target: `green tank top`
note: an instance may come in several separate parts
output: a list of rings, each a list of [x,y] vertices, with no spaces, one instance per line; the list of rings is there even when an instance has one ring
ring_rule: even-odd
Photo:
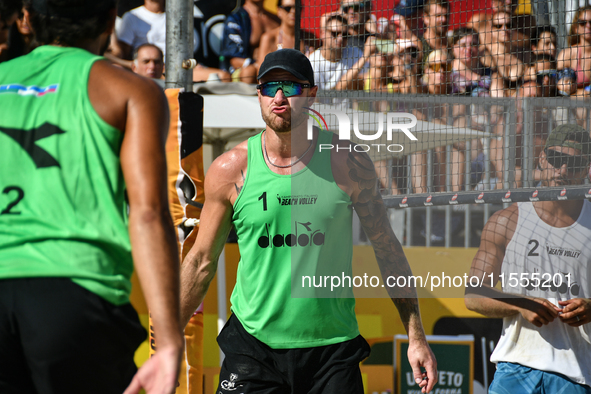
[[[50,46],[42,46],[25,56],[0,64],[0,279],[32,277],[69,277],[76,283],[116,305],[128,302],[131,288],[130,278],[133,270],[124,193],[125,187],[119,156],[123,134],[102,120],[91,105],[88,95],[88,79],[92,64],[101,58],[81,49]]]
[[[263,159],[261,133],[248,139],[248,165],[244,185],[234,204],[233,224],[236,230],[241,258],[238,265],[236,285],[231,296],[232,310],[249,333],[272,348],[300,348],[330,345],[355,338],[359,333],[355,312],[355,301],[350,287],[338,292],[313,287],[313,279],[325,275],[352,275],[352,211],[350,198],[336,183],[333,178],[329,151],[318,152],[318,145],[331,143],[332,133],[320,131],[314,156],[306,167],[293,175],[279,175],[270,170]]]

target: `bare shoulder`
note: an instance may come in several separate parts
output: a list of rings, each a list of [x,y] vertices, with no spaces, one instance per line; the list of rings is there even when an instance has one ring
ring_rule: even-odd
[[[246,175],[248,159],[248,153],[247,151],[248,141],[244,141],[235,147],[216,158],[208,169],[205,179],[205,191],[206,197],[213,194],[217,195],[220,199],[229,200],[232,204],[238,195],[244,183]]]
[[[163,91],[153,80],[141,76],[121,67],[112,64],[106,60],[96,61],[93,66],[90,78],[96,77],[105,81],[112,81],[118,84],[113,90],[119,94],[127,97],[138,96],[149,93],[149,97],[157,96],[164,97]],[[124,90],[127,88],[133,88],[128,91]]]
[[[571,61],[577,59],[577,49],[579,49],[575,46],[573,47],[567,47],[560,51],[557,57],[557,62],[561,62],[561,64],[558,64],[559,68],[569,67],[571,65]]]
[[[265,31],[261,37],[261,43],[265,40],[275,41],[280,31],[280,27],[275,27],[277,28],[268,29],[270,30]]]
[[[125,131],[128,112],[140,106],[153,109],[144,113],[146,117],[158,116],[166,112],[167,104],[165,96],[161,88],[154,82],[146,78],[142,77],[120,67],[115,66],[105,60],[101,60],[94,63],[89,76],[88,89],[89,98],[97,113],[108,123],[122,131]]]
[[[496,212],[489,218],[484,228],[483,237],[487,236],[490,240],[494,239],[496,244],[504,243],[505,247],[511,239],[515,231],[517,225],[519,212],[517,202],[508,207]]]
[[[247,151],[248,141],[243,141],[235,147],[224,153],[215,159],[208,170],[208,176],[219,175],[230,176],[234,172],[241,169],[245,170],[247,165]]]

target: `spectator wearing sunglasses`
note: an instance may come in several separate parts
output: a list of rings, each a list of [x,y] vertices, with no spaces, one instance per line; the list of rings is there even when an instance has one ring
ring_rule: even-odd
[[[479,34],[479,40],[484,42],[484,51],[480,59],[483,65],[492,69],[493,73],[491,77],[491,97],[508,97],[514,94],[514,90],[523,80],[526,68],[524,63],[516,56],[511,51],[511,15],[503,11],[492,15],[492,31]]]
[[[280,27],[276,28],[264,33],[261,37],[260,43],[259,58],[264,59],[268,53],[281,49],[295,47],[295,0],[279,0],[277,8],[277,15],[281,21]],[[300,46],[299,50],[307,56],[313,52],[314,48],[314,40],[311,34],[301,29]]]
[[[261,37],[266,32],[280,27],[280,22],[276,15],[272,14],[263,7],[264,0],[245,0],[244,5],[235,11],[227,17],[224,23],[220,68],[231,73],[233,80],[249,83],[255,83],[259,65],[259,50]]]
[[[558,69],[571,68],[575,70],[577,74],[577,96],[583,96],[585,93],[584,89],[591,84],[591,6],[587,6],[578,9],[575,14],[570,28],[568,40],[569,47],[562,50],[558,56]]]
[[[591,392],[591,345],[588,336],[591,319],[591,242],[591,203],[586,200],[562,199],[551,201],[519,202],[495,213],[485,225],[478,252],[473,260],[469,275],[493,278],[493,282],[480,287],[467,287],[465,302],[467,308],[488,317],[503,318],[503,331],[491,358],[496,365],[496,371],[488,393],[554,393],[587,394]],[[583,184],[588,172],[591,143],[589,132],[580,126],[569,124],[556,127],[549,136],[543,152],[539,156],[542,187],[558,187],[557,198],[561,188]],[[543,276],[554,275],[573,280],[566,286],[542,284]],[[501,277],[515,277],[533,279],[523,285],[504,281],[502,290],[494,289]],[[535,281],[537,275],[542,281]]]
[[[493,15],[500,12],[508,13],[511,17],[511,24],[512,28],[510,36],[510,40],[513,52],[520,54],[521,60],[527,62],[527,58],[530,47],[529,43],[529,39],[534,32],[536,24],[535,19],[532,15],[528,14],[518,13],[519,0],[491,0],[491,10]],[[475,30],[482,34],[493,30],[490,13],[474,13],[468,22],[466,26]],[[481,40],[483,46],[486,40]]]
[[[549,56],[542,54],[534,65],[533,70],[539,70],[525,80],[519,82],[514,89],[510,89],[516,113],[516,122],[514,126],[515,134],[515,159],[514,182],[510,187],[522,187],[522,179],[523,135],[526,118],[524,110],[524,100],[539,97],[556,97],[556,73],[555,64]],[[493,117],[498,117],[498,123],[494,130],[496,137],[490,140],[490,153],[493,166],[496,173],[496,188],[501,189],[505,187],[505,179],[506,173],[504,169],[505,159],[504,140],[504,129],[506,120],[502,115],[505,109],[498,110]],[[549,130],[551,113],[545,107],[533,106],[529,120],[531,144],[533,147],[534,157],[538,157]]]
[[[399,39],[394,41],[388,40],[376,40],[377,51],[370,59],[368,72],[365,73],[364,87],[364,91],[395,93],[412,94],[421,93],[422,89],[417,78],[422,53],[420,49],[420,43],[417,38],[413,39]]]
[[[451,91],[451,85],[449,80],[451,69],[451,60],[446,50],[435,50],[430,54],[425,62],[425,68],[423,71],[422,82],[424,91],[432,95],[448,95]],[[410,169],[412,186],[415,193],[423,193],[435,191],[444,191],[445,185],[445,162],[444,147],[435,148],[434,160],[437,164],[434,170],[434,190],[428,190],[427,167],[427,151],[419,152],[411,155],[411,165]],[[447,111],[447,106],[443,105],[433,107],[432,118],[428,119],[432,123],[447,124],[447,115],[451,116]],[[420,118],[426,119],[425,114],[421,114]]]
[[[375,40],[372,36],[365,45],[364,52],[356,47],[348,47],[346,42],[348,33],[347,22],[343,16],[339,15],[333,15],[327,18],[325,27],[321,32],[322,46],[311,54],[309,58],[313,68],[316,82],[319,89],[324,90],[359,90],[363,88],[363,74],[366,69],[365,64],[368,62],[371,55],[376,52]]]

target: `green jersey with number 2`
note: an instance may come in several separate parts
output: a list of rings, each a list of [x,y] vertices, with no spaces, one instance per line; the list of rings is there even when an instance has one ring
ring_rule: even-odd
[[[117,305],[128,302],[131,287],[130,279],[133,268],[127,222],[125,198],[125,185],[121,170],[119,154],[123,137],[123,133],[102,120],[93,108],[88,95],[88,79],[92,64],[101,58],[81,49],[50,46],[42,46],[25,56],[0,64],[0,279],[35,277],[68,277],[78,284]]]

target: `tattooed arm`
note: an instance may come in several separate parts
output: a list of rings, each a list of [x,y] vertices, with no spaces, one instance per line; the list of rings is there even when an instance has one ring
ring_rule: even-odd
[[[217,269],[217,263],[224,246],[232,225],[231,219],[233,211],[233,205],[244,184],[244,179],[246,172],[247,156],[246,141],[215,160],[208,170],[204,186],[205,200],[200,219],[200,228],[194,245],[187,255],[181,267],[181,322],[184,327],[203,300]]]
[[[383,201],[378,191],[378,179],[372,162],[367,154],[356,152],[341,151],[333,155],[338,162],[333,161],[333,172],[335,179],[350,196],[363,228],[372,244],[384,282],[388,276],[406,276],[413,275],[400,243],[396,238],[391,227]],[[415,379],[424,392],[429,392],[434,386],[437,381],[436,360],[426,340],[421,321],[416,290],[410,287],[404,288],[395,287],[387,289],[389,294],[397,309],[409,337],[409,344],[408,357],[413,370]],[[426,368],[426,374],[421,373],[420,367]],[[339,145],[343,146],[342,140]]]

